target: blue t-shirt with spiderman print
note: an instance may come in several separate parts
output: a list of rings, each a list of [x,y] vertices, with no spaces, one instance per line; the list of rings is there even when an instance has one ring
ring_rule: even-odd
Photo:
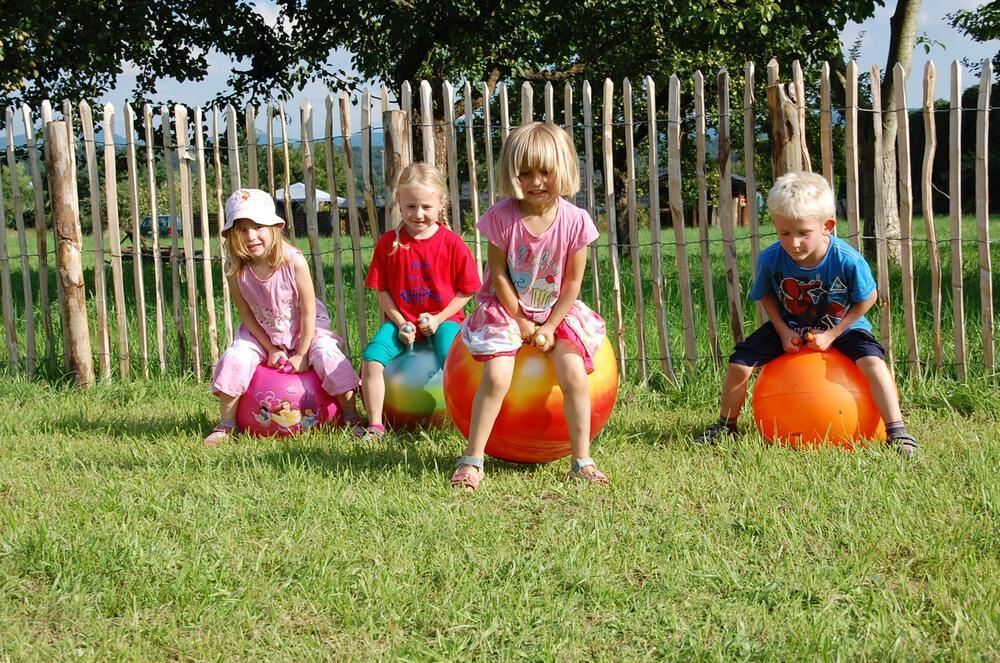
[[[861,254],[839,238],[830,235],[831,241],[825,256],[818,265],[808,268],[799,267],[777,241],[761,252],[749,298],[758,301],[771,292],[776,295],[782,318],[789,327],[801,333],[811,329],[826,330],[837,325],[853,303],[866,300],[877,288],[871,269]],[[848,329],[872,332],[872,326],[863,315]]]

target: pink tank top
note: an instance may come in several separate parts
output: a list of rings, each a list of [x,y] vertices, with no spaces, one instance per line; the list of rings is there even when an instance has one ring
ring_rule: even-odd
[[[259,278],[249,266],[245,266],[236,276],[236,283],[255,318],[267,334],[272,344],[281,349],[290,350],[296,349],[300,327],[300,316],[299,297],[292,260],[300,251],[286,244],[284,248],[285,262],[265,278]],[[316,299],[316,327],[329,328],[328,312],[322,302]]]

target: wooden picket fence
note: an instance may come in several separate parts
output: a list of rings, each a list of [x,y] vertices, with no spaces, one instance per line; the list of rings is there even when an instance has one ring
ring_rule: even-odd
[[[722,183],[730,183],[733,170],[729,73],[721,71],[715,81],[716,113],[707,110],[704,76],[693,76],[693,108],[682,108],[681,80],[669,78],[666,113],[657,108],[655,83],[649,76],[635,93],[645,110],[646,154],[637,153],[632,83],[604,81],[599,119],[594,117],[593,86],[564,86],[559,110],[551,82],[543,87],[541,113],[534,110],[535,91],[528,82],[520,85],[520,122],[541,118],[563,125],[580,148],[583,187],[577,199],[606,229],[606,238],[591,254],[590,291],[608,322],[623,374],[643,382],[657,369],[672,380],[724,355],[719,338],[734,342],[765,317],[759,306],[746,312],[743,286],[760,252],[762,237],[754,156],[759,142],[755,118],[763,107],[755,97],[754,64],[744,70],[742,151],[749,223],[750,261],[738,259],[731,187],[723,184],[716,201],[726,275],[724,305],[716,306],[709,243],[708,168],[717,168]],[[96,377],[124,379],[181,370],[204,379],[233,335],[233,307],[225,278],[220,280],[222,207],[229,191],[245,186],[285,191],[286,218],[290,219],[288,118],[284,104],[234,109],[141,108],[145,136],[136,136],[136,112],[127,104],[120,115],[110,103],[103,108],[103,142],[96,140],[94,111],[86,104],[63,103],[61,134],[86,163],[70,166],[88,186],[89,204],[83,210],[92,220],[94,275],[85,286],[92,317],[87,351],[96,355]],[[322,137],[317,137],[315,110],[307,100],[297,106],[306,200],[306,245],[318,295],[328,303],[336,328],[357,355],[368,337],[363,253],[377,239],[378,197],[391,201],[393,176],[411,159],[415,131],[422,137],[423,161],[435,163],[435,131],[444,131],[452,220],[482,261],[481,242],[471,220],[496,199],[495,148],[510,133],[512,118],[508,87],[464,84],[459,107],[453,85],[444,83],[438,102],[444,120],[433,121],[433,89],[424,80],[415,99],[410,85],[405,83],[391,104],[389,90],[327,96]],[[901,228],[899,275],[905,340],[893,338],[888,240],[882,218],[876,223],[880,337],[891,355],[905,353],[905,363],[914,371],[951,366],[959,379],[966,380],[971,371],[991,376],[996,370],[990,228],[987,208],[990,63],[985,61],[980,82],[975,172],[982,366],[970,366],[961,268],[951,270],[951,312],[942,311],[943,276],[930,204],[934,135],[935,71],[932,63],[924,73],[923,115],[927,129],[921,178],[932,283],[930,304],[916,302],[913,284],[913,222],[908,117],[902,68],[897,68],[898,156],[898,192],[884,190],[876,176],[876,210],[881,197],[898,193]],[[7,159],[0,176],[9,180],[23,289],[22,309],[15,308],[8,241],[0,242],[0,269],[7,358],[11,371],[35,375],[43,358],[57,367],[60,348],[68,372],[71,341],[66,323],[57,339],[49,293],[50,264],[59,247],[50,247],[46,201],[53,183],[42,176],[50,162],[50,145],[35,135],[55,117],[51,105],[44,102],[40,109],[6,109]],[[790,79],[802,128],[807,112],[819,115],[820,172],[833,184],[836,159],[846,171],[846,241],[860,247],[859,178],[873,175],[859,173],[858,113],[858,67],[849,63],[846,108],[831,107],[829,68],[821,70],[819,108],[806,109],[803,73],[796,62]],[[952,63],[950,90],[950,265],[964,264],[961,207],[961,68]],[[334,251],[321,250],[315,189],[324,186],[337,199],[334,155],[340,150],[345,164],[349,249],[342,249],[341,223],[332,223]],[[131,252],[134,306],[127,305],[121,229],[138,242],[140,217],[154,218],[151,256]],[[164,163],[170,215],[182,218],[183,232],[159,237],[156,164]],[[382,113],[386,171],[379,191],[372,176],[372,113],[377,104]],[[682,186],[689,177],[697,184],[699,240],[691,243],[685,235]],[[694,172],[681,172],[681,123],[693,119],[697,159]],[[628,237],[618,237],[615,180],[605,174],[624,170]],[[266,112],[267,182],[258,181],[257,111]],[[673,340],[664,301],[667,287],[680,293],[681,327]],[[673,240],[660,236],[660,181],[665,173]],[[357,183],[351,104],[360,104],[360,189]],[[652,269],[641,270],[640,216],[647,218]],[[29,251],[24,197],[34,197],[35,251]],[[845,121],[844,154],[833,154],[834,113]],[[932,348],[918,344],[917,319],[931,316]],[[648,199],[637,196],[637,164],[645,159]],[[624,319],[622,287],[630,287],[635,320]],[[67,276],[61,266],[55,271],[61,313]],[[614,163],[614,137],[625,141],[626,163]],[[944,357],[945,319],[952,323],[952,356]],[[769,92],[779,86],[777,64],[768,65]],[[24,127],[26,145],[15,149],[14,122]],[[878,67],[871,68],[873,104],[878,109]],[[30,192],[20,190],[18,166],[30,173]],[[649,308],[655,317],[655,340],[643,324]],[[697,339],[707,333],[710,356],[699,355]],[[154,283],[144,283],[144,261],[152,260]],[[326,182],[317,182],[315,164],[324,158]],[[700,256],[700,274],[689,268],[689,251]],[[631,273],[623,273],[618,262],[623,253],[630,256]],[[611,280],[600,279],[600,260],[610,263]],[[713,164],[705,144],[712,138],[719,146]],[[626,333],[636,336],[636,351],[626,353]],[[123,147],[128,168],[120,174],[116,163]],[[113,143],[118,128],[124,128],[125,146]],[[119,200],[117,184],[126,181],[127,200]],[[644,302],[644,283],[651,285],[651,307]],[[464,164],[459,158],[459,133],[464,133]],[[153,141],[156,120],[162,130],[159,146]],[[351,275],[344,274],[345,251],[353,266]],[[4,204],[0,198],[0,222],[6,228]],[[240,121],[251,141],[240,140]],[[164,310],[168,286],[172,309]],[[666,173],[659,152],[665,144]],[[667,245],[676,259],[666,263]],[[55,234],[56,244],[72,239]]]

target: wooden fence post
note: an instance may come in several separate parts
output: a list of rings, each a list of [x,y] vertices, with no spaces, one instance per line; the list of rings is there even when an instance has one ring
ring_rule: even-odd
[[[345,341],[344,353],[349,355],[350,339],[347,329],[343,271],[343,253],[341,213],[336,183],[336,165],[334,153],[334,96],[329,94],[325,97],[326,116],[324,126],[325,130],[324,145],[327,185],[332,207],[333,272],[336,312],[336,324],[337,332]],[[411,136],[407,132],[407,139]]]
[[[39,301],[43,331],[45,336],[46,358],[49,365],[54,365],[55,359],[54,333],[51,316],[48,281],[48,253],[46,241],[47,234],[44,203],[44,188],[41,180],[39,150],[36,142],[35,129],[30,108],[26,104],[22,104],[22,116],[31,175],[32,193],[35,207],[34,212],[36,227],[37,267],[39,288]]]
[[[739,343],[744,339],[741,283],[739,277],[739,262],[736,250],[734,225],[732,213],[732,192],[731,188],[732,168],[730,129],[730,79],[727,71],[723,69],[717,77],[718,101],[718,130],[719,142],[718,159],[720,174],[718,217],[723,239],[723,258],[726,268],[726,285],[730,322],[734,343]],[[680,155],[678,150],[673,157],[677,164],[674,168],[680,169]],[[682,214],[674,223],[683,224]],[[673,116],[679,121],[679,110]],[[679,189],[676,198],[682,198]],[[690,284],[685,288],[690,292]]]
[[[398,179],[401,172],[409,163],[410,147],[409,143],[408,118],[406,111],[398,110],[383,111],[384,143],[385,154],[384,159],[385,169],[384,178],[386,189],[385,201],[386,207],[386,228],[395,228],[400,222],[400,212],[395,198]]]
[[[922,213],[929,250],[928,254],[931,273],[931,302],[933,326],[934,364],[939,371],[943,366],[942,343],[942,331],[941,266],[933,209],[933,191],[932,186],[933,166],[937,145],[935,117],[935,99],[936,67],[932,61],[928,61],[925,66],[923,82],[923,120],[925,132],[925,139],[921,172]]]
[[[955,362],[959,380],[966,381],[968,368],[967,361],[964,302],[962,227],[962,188],[961,184],[962,168],[961,148],[962,134],[962,93],[961,66],[957,60],[951,63],[951,92],[949,114],[949,187],[948,192],[949,202],[951,263],[950,267],[954,326],[954,342]]]
[[[465,128],[467,155],[467,161],[469,178],[472,225],[473,231],[473,251],[480,279],[482,275],[483,265],[481,239],[479,230],[476,223],[480,215],[479,201],[478,172],[476,163],[474,127],[474,108],[471,82],[466,81],[464,93],[465,103]],[[487,106],[487,101],[484,97],[483,102]],[[488,142],[488,133],[485,138]]]
[[[709,214],[706,171],[706,116],[704,86],[704,76],[698,69],[693,75],[694,91],[694,111],[696,160],[694,177],[697,183],[697,225],[699,229],[699,244],[708,338],[712,359],[716,366],[720,366],[722,362],[718,336],[718,325],[713,282],[709,238],[711,219]]]
[[[983,354],[983,360],[987,375],[992,375],[996,371],[993,302],[993,285],[989,230],[989,172],[988,168],[989,150],[988,145],[989,127],[990,98],[992,87],[992,64],[988,58],[981,62],[981,68],[976,127],[975,189],[976,199],[977,238],[979,261]]]
[[[5,229],[0,239],[0,291],[2,291],[2,308],[9,365],[11,370],[16,370],[20,363],[15,322],[12,299],[12,285],[8,249],[7,223],[5,216],[5,205],[2,185],[0,185],[0,228]],[[2,182],[3,172],[2,160],[0,160],[0,182]]]
[[[72,166],[70,146],[65,121],[49,122],[45,127],[50,159],[47,164],[48,177],[52,190],[54,220],[57,238],[56,256],[58,275],[65,297],[60,301],[64,328],[68,330],[69,346],[66,350],[70,368],[76,376],[77,387],[88,388],[94,386],[95,378],[85,297],[85,288],[81,256],[82,238],[79,223],[79,206],[75,172]]]
[[[616,341],[620,377],[624,378],[626,374],[624,330],[621,292],[616,212],[616,202],[614,186],[613,139],[613,82],[609,79],[605,79],[603,90],[603,112],[601,145],[602,149],[606,214],[608,229],[608,241],[609,261],[611,266],[614,321],[614,337]],[[525,124],[522,116],[522,125]]]
[[[805,170],[811,171],[804,129],[801,123],[797,99],[789,97],[783,85],[778,79],[777,63],[772,59],[768,65],[768,76],[767,99],[768,104],[773,172],[775,178],[788,172]],[[798,96],[798,85],[792,84],[790,88],[794,96]]]

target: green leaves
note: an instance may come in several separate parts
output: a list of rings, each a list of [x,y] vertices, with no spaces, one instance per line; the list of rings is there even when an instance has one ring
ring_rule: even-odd
[[[6,90],[4,103],[36,103],[44,98],[91,99],[108,89],[124,66],[137,72],[136,98],[154,96],[161,79],[198,80],[207,74],[209,53],[216,52],[237,62],[215,102],[285,98],[308,82],[319,81],[333,90],[353,87],[361,81],[380,79],[396,89],[405,80],[568,80],[680,75],[687,76],[696,69],[723,66],[736,71],[748,60],[820,62],[840,53],[838,34],[845,22],[869,17],[884,0],[696,0],[689,2],[654,0],[557,0],[510,3],[499,0],[370,0],[359,4],[290,0],[261,5],[243,0],[152,0],[91,2],[87,0],[65,0],[59,3],[18,3],[0,17],[0,81]],[[357,78],[330,65],[330,54],[339,48],[352,52]],[[979,23],[960,13],[969,26]]]

